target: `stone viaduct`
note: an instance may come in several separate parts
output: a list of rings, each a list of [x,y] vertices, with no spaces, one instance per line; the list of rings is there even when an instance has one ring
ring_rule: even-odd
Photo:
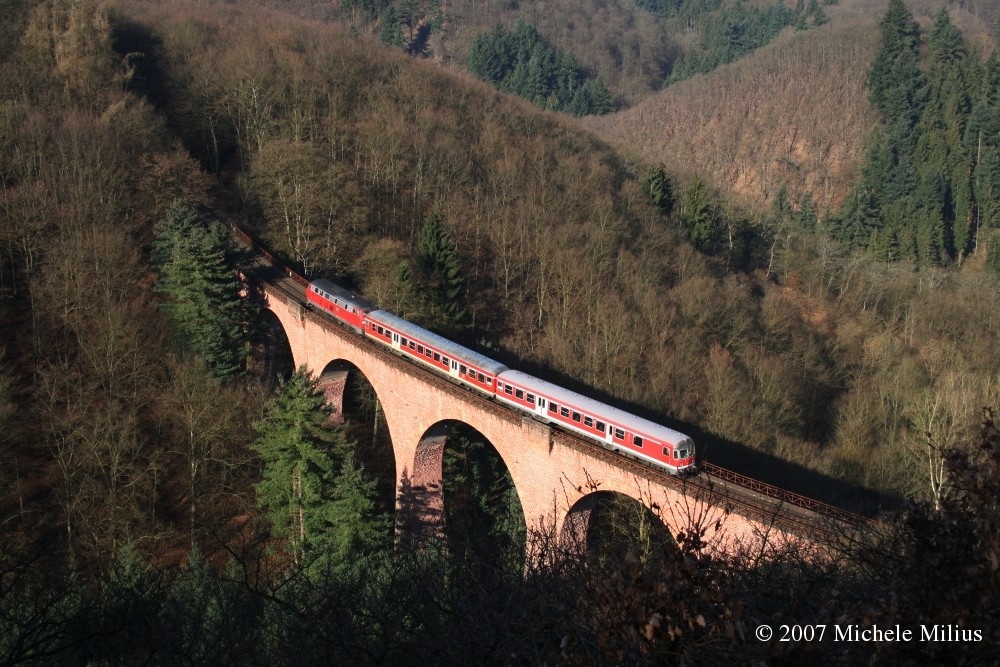
[[[399,357],[390,350],[306,307],[302,279],[294,280],[268,262],[259,262],[242,270],[280,324],[289,343],[295,367],[305,367],[320,379],[336,417],[342,414],[342,399],[348,373],[358,369],[371,384],[381,404],[391,439],[395,461],[397,498],[397,525],[418,537],[441,533],[443,522],[442,455],[449,421],[457,421],[474,428],[492,444],[510,473],[529,528],[545,530],[564,538],[585,536],[596,492],[616,492],[635,499],[659,515],[673,535],[697,527],[705,530],[703,539],[725,549],[739,543],[759,549],[765,539],[774,544],[810,537],[809,521],[788,506],[703,474],[686,482],[610,452],[595,444],[551,427]]]

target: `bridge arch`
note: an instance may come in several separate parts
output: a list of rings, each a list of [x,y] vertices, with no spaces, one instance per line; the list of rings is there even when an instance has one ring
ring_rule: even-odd
[[[267,386],[273,387],[290,377],[295,368],[292,349],[288,335],[281,321],[275,312],[266,308],[261,308],[257,331],[251,341],[251,356],[256,374],[261,377]]]
[[[401,516],[410,532],[423,538],[446,539],[451,553],[481,551],[479,557],[487,560],[509,558],[511,546],[515,546],[517,559],[522,556],[526,529],[526,523],[517,490],[505,461],[495,445],[487,436],[465,422],[453,420],[441,420],[431,425],[421,438],[416,448],[408,495],[400,499]]]
[[[641,561],[645,562],[667,550],[677,551],[678,547],[670,520],[663,515],[660,505],[648,497],[641,499],[615,491],[594,491],[579,498],[567,512],[560,535],[560,543],[563,548],[585,552],[595,557],[605,557],[612,554],[621,556],[628,550]]]
[[[274,312],[287,334],[296,367],[305,366],[314,376],[321,375],[332,359],[348,360],[369,379],[381,403],[395,458],[397,507],[405,503],[409,492],[441,480],[429,478],[421,468],[421,458],[433,449],[421,444],[439,422],[455,421],[470,425],[491,443],[509,471],[529,529],[539,528],[558,537],[569,511],[580,498],[596,491],[615,491],[643,502],[649,497],[667,511],[662,516],[702,513],[702,505],[728,514],[723,531],[728,539],[756,540],[762,535],[774,539],[776,513],[762,503],[763,513],[756,508],[759,500],[742,497],[740,514],[730,514],[729,487],[708,479],[693,485],[604,450],[595,443],[555,429],[529,415],[512,410],[484,394],[469,389],[400,356],[388,348],[345,327],[304,305],[301,282],[284,279],[272,283],[272,269],[263,269],[262,290],[267,308]]]
[[[378,392],[362,369],[349,360],[339,357],[328,362],[315,374],[318,388],[322,391],[331,410],[330,426],[340,426],[344,428],[347,439],[355,443],[357,460],[362,464],[367,475],[375,480],[379,506],[383,511],[392,512],[395,502],[396,458]]]

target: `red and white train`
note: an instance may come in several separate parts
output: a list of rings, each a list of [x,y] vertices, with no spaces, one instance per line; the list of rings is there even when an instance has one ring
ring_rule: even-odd
[[[383,310],[378,310],[374,304],[325,279],[317,279],[308,284],[307,297],[310,304],[366,336],[419,363],[426,365],[500,401],[534,415],[540,419],[594,439],[606,447],[652,464],[672,474],[688,475],[697,473],[694,444],[687,435],[516,370]]]

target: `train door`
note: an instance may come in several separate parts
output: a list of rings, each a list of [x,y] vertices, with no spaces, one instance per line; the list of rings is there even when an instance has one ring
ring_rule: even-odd
[[[396,351],[400,351],[400,335],[396,332],[392,332],[391,335],[392,342],[392,346]]]
[[[535,414],[541,417],[546,417],[547,399],[539,396],[536,403],[535,408]]]
[[[450,375],[455,378],[459,378],[459,364],[456,360],[452,359],[451,364]]]

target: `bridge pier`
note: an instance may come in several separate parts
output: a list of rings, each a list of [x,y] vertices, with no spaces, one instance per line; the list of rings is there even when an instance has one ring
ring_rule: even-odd
[[[345,422],[343,402],[344,394],[349,372],[347,369],[334,369],[324,371],[317,380],[318,387],[324,394],[326,403],[331,409],[331,415],[327,425],[331,427],[341,425]]]
[[[417,445],[412,473],[403,470],[398,481],[397,510],[397,533],[404,539],[422,543],[432,539],[445,540],[445,519],[444,508],[442,459],[448,436],[447,423],[440,423],[431,427]]]
[[[452,382],[428,369],[415,364],[302,306],[305,296],[267,282],[263,287],[264,304],[277,318],[285,332],[295,364],[325,377],[324,390],[342,420],[346,367],[330,363],[342,359],[369,379],[383,411],[394,451],[397,495],[397,528],[421,540],[432,540],[444,537],[444,506],[441,456],[447,440],[446,423],[458,421],[476,430],[493,445],[511,475],[529,530],[552,531],[552,538],[584,539],[593,511],[585,504],[573,511],[581,499],[598,491],[622,493],[657,511],[675,533],[686,528],[693,517],[706,527],[705,540],[748,544],[791,538],[779,509],[767,498],[743,495],[733,499],[727,497],[731,487],[713,490],[702,480],[683,481],[633,462],[571,434],[564,433]]]

